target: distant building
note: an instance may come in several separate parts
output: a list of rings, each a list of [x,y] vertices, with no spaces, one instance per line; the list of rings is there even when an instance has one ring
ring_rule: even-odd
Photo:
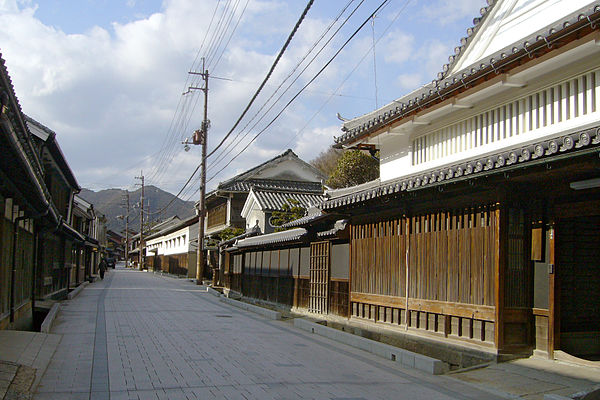
[[[256,190],[283,191],[290,191],[290,195],[294,193],[302,192],[303,202],[308,194],[315,194],[324,179],[323,174],[317,169],[299,158],[293,151],[289,149],[283,153],[265,162],[219,184],[216,189],[206,195],[206,202],[207,216],[205,220],[205,237],[216,245],[221,239],[220,233],[229,228],[236,228],[242,231],[250,229],[258,223],[262,230],[272,231],[268,218],[273,210],[258,202],[248,206],[243,217],[242,213],[249,194],[254,186]],[[207,262],[211,270],[217,270],[220,263],[217,250],[214,246],[213,249],[207,251]]]

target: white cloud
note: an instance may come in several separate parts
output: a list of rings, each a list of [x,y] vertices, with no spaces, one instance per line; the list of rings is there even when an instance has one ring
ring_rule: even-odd
[[[473,14],[473,10],[477,10],[488,5],[485,0],[439,0],[434,2],[429,2],[423,7],[424,15],[428,19],[433,20],[443,25],[451,23],[463,18],[472,18],[480,16],[480,14]]]
[[[316,127],[306,130],[299,135],[298,136],[295,142],[294,148],[298,156],[306,161],[310,161],[319,155],[319,153],[325,150],[333,144],[333,136],[340,136],[340,125],[332,125],[334,126]]]
[[[413,54],[415,40],[414,36],[397,30],[389,33],[383,38],[377,46],[385,49],[383,57],[385,61],[389,63],[402,64],[411,58]]]
[[[397,77],[396,81],[399,87],[406,91],[410,91],[415,89],[419,87],[423,84],[423,73],[411,73],[409,74],[401,74]]]
[[[164,0],[160,12],[125,23],[114,23],[106,28],[94,27],[82,33],[70,34],[41,22],[36,16],[36,3],[31,0],[0,0],[0,40],[2,52],[24,112],[56,131],[62,148],[81,185],[99,187],[116,185],[129,186],[142,168],[150,181],[167,190],[176,191],[198,163],[200,148],[194,147],[186,154],[180,142],[199,127],[202,117],[203,94],[197,90],[184,99],[186,113],[174,115],[190,69],[200,69],[198,64],[191,66],[208,26],[199,22],[211,15],[217,1]],[[350,118],[354,113],[370,111],[374,105],[372,64],[364,61],[344,86],[342,92],[355,97],[333,97],[329,104],[322,105],[355,65],[371,49],[371,33],[367,31],[360,34],[314,84],[245,153],[222,172],[214,181],[223,180],[258,164],[290,147],[308,161],[332,143],[332,137],[340,134],[336,111]],[[211,68],[211,76],[231,78],[235,81],[209,80],[209,115],[212,125],[209,136],[209,149],[219,142],[236,120],[258,86],[304,7],[300,2],[273,0],[251,0],[235,35],[216,70]],[[440,41],[425,41],[422,36],[430,32],[415,32],[403,26],[384,38],[377,47],[380,90],[397,91],[392,82],[411,90],[433,77],[440,70],[451,47]],[[252,116],[328,25],[331,17],[315,14],[311,10],[264,90],[241,126]],[[328,47],[286,96],[286,101],[321,68],[364,16],[357,16]],[[243,144],[247,143],[282,106],[281,102],[250,134]],[[297,133],[322,106],[322,111],[304,132]],[[440,0],[437,8],[450,7],[450,1]]]

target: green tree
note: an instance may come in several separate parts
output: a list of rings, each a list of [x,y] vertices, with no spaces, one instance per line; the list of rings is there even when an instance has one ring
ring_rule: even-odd
[[[230,239],[240,235],[244,233],[244,230],[240,228],[234,227],[228,227],[218,233],[218,236],[221,241],[229,240]]]
[[[375,179],[379,177],[379,161],[372,157],[358,150],[348,150],[339,159],[335,170],[326,182],[326,185],[333,188],[343,188],[358,185]]]
[[[286,203],[282,207],[282,211],[274,211],[271,217],[271,224],[276,227],[275,230],[277,232],[287,230],[284,228],[280,226],[286,223],[303,217],[306,213],[306,208],[298,201],[292,198],[288,198]]]

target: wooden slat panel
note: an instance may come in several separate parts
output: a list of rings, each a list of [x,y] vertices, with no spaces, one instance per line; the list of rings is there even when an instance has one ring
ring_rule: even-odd
[[[436,301],[409,298],[409,310],[414,311],[419,311],[465,318],[470,318],[493,322],[495,318],[495,307]],[[350,300],[352,302],[406,309],[406,299],[402,297],[398,297],[378,295],[363,293],[351,293]]]
[[[397,297],[406,296],[407,287],[411,298],[466,304],[491,306],[495,304],[494,278],[496,229],[495,206],[483,206],[471,209],[414,216],[375,223],[353,225],[350,246],[351,282],[351,292]],[[406,246],[408,242],[410,277],[406,283]]]

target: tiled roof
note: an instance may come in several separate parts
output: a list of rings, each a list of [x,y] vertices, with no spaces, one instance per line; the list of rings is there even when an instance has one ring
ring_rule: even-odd
[[[270,164],[275,164],[289,158],[296,159],[305,165],[305,167],[314,171],[321,176],[323,174],[316,168],[300,159],[290,148],[283,153],[252,168],[225,181],[220,183],[217,190],[236,191],[249,191],[251,186],[246,185],[245,182],[251,181],[253,177]]]
[[[275,211],[279,211],[283,210],[283,205],[288,203],[290,199],[297,201],[305,208],[319,204],[323,201],[323,196],[322,191],[314,192],[299,192],[283,190],[270,190],[256,187],[252,190],[262,210]]]
[[[319,191],[322,187],[320,182],[293,181],[285,180],[263,179],[244,179],[246,180],[234,181],[227,181],[230,183],[220,185],[218,190],[237,192],[249,192],[252,187],[259,187],[265,189],[276,189],[298,191]]]
[[[325,238],[332,237],[336,236],[338,232],[342,231],[347,227],[348,221],[347,219],[343,219],[335,222],[334,227],[328,230],[320,232],[317,232],[317,237],[324,239]]]
[[[198,222],[199,218],[196,214],[181,221],[177,216],[174,216],[153,228],[159,230],[145,238],[147,240],[159,237],[176,231],[185,227],[193,225]]]
[[[2,103],[8,107],[7,115],[13,125],[15,135],[27,160],[27,167],[33,176],[31,177],[33,189],[42,201],[44,207],[48,207],[51,217],[56,221],[60,220],[59,213],[51,199],[52,199],[50,192],[44,183],[42,167],[31,140],[22,110],[21,106],[15,92],[13,84],[4,60],[0,52],[0,94]]]
[[[490,7],[482,9],[482,19],[474,19],[475,27],[468,29],[469,37],[461,39],[461,46],[455,49],[455,55],[449,56],[449,62],[438,75],[437,79],[417,90],[377,110],[344,123],[342,129],[345,133],[334,139],[337,145],[346,144],[357,140],[389,124],[401,119],[418,111],[423,110],[470,87],[480,78],[489,74],[494,75],[506,71],[519,64],[519,60],[527,57],[532,58],[537,53],[543,53],[559,45],[558,41],[563,39],[567,35],[585,28],[594,29],[598,25],[600,18],[600,2],[576,12],[520,41],[509,46],[491,55],[484,60],[458,71],[452,75],[447,75],[480,25],[480,21],[489,13]],[[497,2],[493,1],[492,6]]]
[[[240,240],[236,243],[236,247],[240,248],[258,246],[273,244],[290,242],[299,240],[307,234],[307,230],[303,228],[298,228],[290,230],[268,234],[256,236]]]
[[[176,215],[175,215],[161,222],[160,222],[152,227],[149,231],[153,233],[145,232],[144,233],[146,235],[144,239],[145,240],[159,236],[162,233],[176,225],[177,225],[181,222],[180,218]],[[131,237],[131,239],[135,239],[140,237],[139,232],[137,234]]]
[[[38,129],[45,133],[47,137],[41,139],[45,142],[48,149],[51,153],[56,163],[72,187],[77,190],[81,189],[74,174],[71,169],[57,141],[55,132],[41,123],[26,115],[25,118],[28,129],[33,133]]]
[[[446,167],[442,169],[414,175],[381,183],[377,181],[351,188],[342,194],[331,192],[325,193],[329,198],[320,206],[325,210],[332,209],[366,201],[370,199],[401,192],[416,190],[491,173],[500,173],[516,167],[523,167],[536,161],[546,159],[550,160],[557,155],[572,153],[582,150],[590,149],[600,151],[600,125],[593,128],[574,133],[557,138],[543,141],[533,144],[508,150],[483,158],[475,159]]]

